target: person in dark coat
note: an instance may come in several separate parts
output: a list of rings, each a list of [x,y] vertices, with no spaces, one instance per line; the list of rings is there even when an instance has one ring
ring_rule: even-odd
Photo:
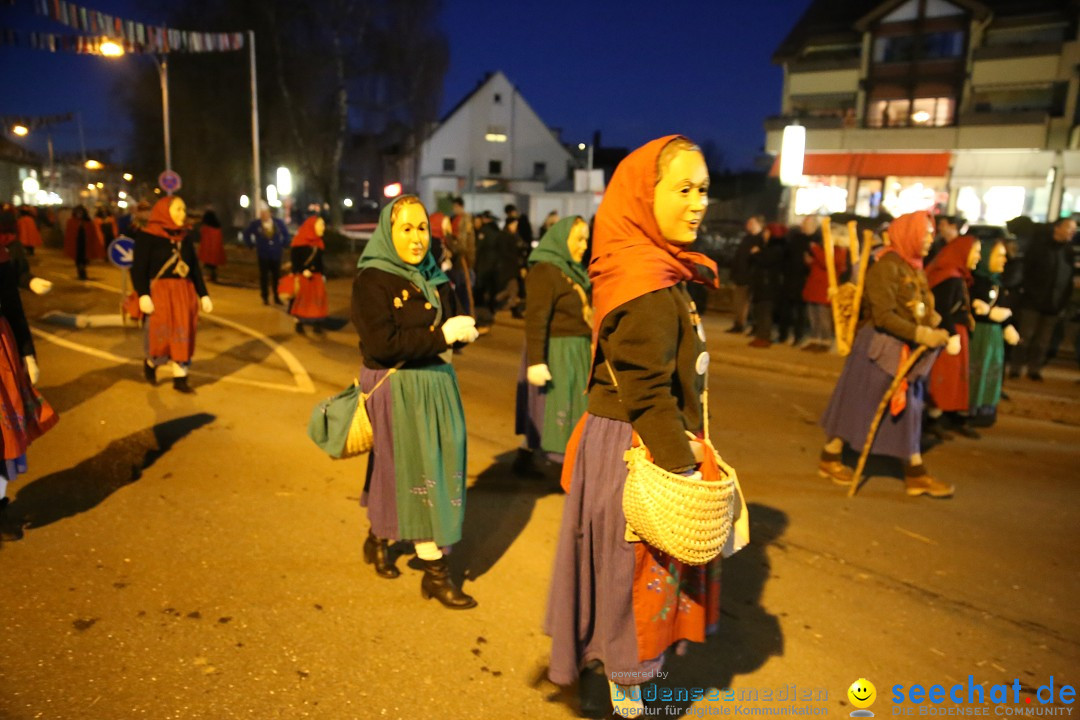
[[[748,219],[745,226],[746,231],[737,248],[732,262],[731,275],[733,286],[733,324],[726,332],[733,333],[739,333],[745,331],[750,304],[751,258],[754,247],[760,244],[765,225],[764,216],[756,215]]]
[[[260,294],[264,305],[270,304],[268,299],[272,290],[274,304],[282,304],[278,291],[282,253],[290,243],[289,232],[284,222],[273,216],[269,207],[263,206],[259,214],[259,218],[248,225],[243,234],[244,243],[250,248],[256,249],[259,270],[260,286]]]
[[[750,346],[756,348],[769,348],[772,342],[773,314],[782,289],[782,271],[784,260],[784,237],[772,235],[778,228],[771,229],[765,228],[755,245],[750,248],[750,291],[753,310],[755,339],[751,341]]]
[[[809,274],[809,267],[806,261],[813,241],[821,237],[817,218],[811,215],[803,218],[798,229],[792,230],[787,234],[784,251],[783,276],[780,303],[777,314],[779,327],[779,342],[786,342],[790,336],[793,345],[800,345],[808,331],[808,317],[806,303],[803,298],[803,290]]]
[[[163,197],[153,206],[147,226],[136,235],[131,277],[133,287],[138,296],[138,310],[150,319],[146,322],[146,340],[147,356],[144,362],[144,374],[149,384],[156,385],[156,368],[171,361],[173,366],[173,387],[180,393],[194,393],[188,383],[188,374],[195,347],[198,313],[212,313],[213,307],[202,274],[194,244],[185,226],[186,205],[179,196]]]
[[[1019,378],[1026,365],[1028,379],[1041,381],[1049,340],[1055,324],[1066,308],[1072,293],[1075,257],[1071,241],[1077,230],[1077,222],[1071,217],[1059,219],[1054,223],[1049,237],[1034,237],[1024,257],[1021,302],[1019,316],[1020,344],[1013,349],[1009,378]]]
[[[503,234],[495,222],[494,217],[490,212],[486,211],[476,215],[476,283],[474,293],[474,299],[478,309],[486,309],[486,315],[477,314],[478,325],[481,329],[481,334],[485,334],[493,324],[498,305],[498,295],[504,285],[506,256],[503,249]]]
[[[451,577],[444,550],[461,540],[466,500],[466,426],[456,374],[448,360],[452,347],[476,340],[475,319],[460,313],[448,279],[431,254],[428,215],[417,197],[406,194],[385,207],[358,264],[352,292],[352,320],[358,331],[363,362],[360,379],[374,435],[361,504],[367,508],[371,525],[362,555],[380,577],[391,579],[400,576],[389,547],[394,541],[411,541],[424,571],[420,591],[424,598],[434,598],[450,609],[475,608],[477,601],[462,591]]]

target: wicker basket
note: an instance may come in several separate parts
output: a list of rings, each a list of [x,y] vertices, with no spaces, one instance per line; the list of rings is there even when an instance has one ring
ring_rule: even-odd
[[[373,447],[374,439],[372,426],[366,408],[366,400],[369,394],[360,394],[356,410],[353,417],[341,456],[343,458],[353,457],[369,452]]]
[[[689,565],[703,565],[719,556],[731,532],[737,493],[737,477],[734,469],[722,461],[709,441],[704,442],[714,456],[722,477],[718,480],[707,480],[688,477],[667,471],[650,462],[646,448],[642,445],[631,447],[625,454],[628,470],[623,496],[623,510],[630,529],[651,546]]]

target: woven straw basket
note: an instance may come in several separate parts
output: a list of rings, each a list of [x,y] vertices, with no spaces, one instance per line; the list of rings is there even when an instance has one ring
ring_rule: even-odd
[[[366,408],[367,395],[360,394],[356,410],[353,417],[341,456],[343,458],[353,457],[369,452],[373,447],[374,438],[372,426]]]
[[[623,496],[623,509],[627,522],[634,533],[651,546],[689,565],[703,565],[719,556],[731,532],[736,499],[737,476],[734,469],[722,461],[707,438],[705,444],[715,457],[722,476],[720,480],[703,480],[668,472],[649,461],[647,450],[643,445],[632,447],[624,454],[628,469]]]

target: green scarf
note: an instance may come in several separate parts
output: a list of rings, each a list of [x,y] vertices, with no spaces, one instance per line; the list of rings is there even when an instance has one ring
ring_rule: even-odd
[[[572,280],[581,286],[586,293],[591,292],[591,285],[586,268],[579,262],[573,260],[570,254],[567,242],[571,230],[574,224],[582,218],[576,216],[570,216],[560,220],[550,227],[540,240],[537,247],[531,252],[528,258],[529,266],[541,262],[549,263],[557,267]]]
[[[441,303],[437,287],[442,284],[449,282],[449,278],[439,267],[430,250],[418,265],[411,265],[402,260],[395,249],[392,238],[392,225],[391,218],[393,206],[403,198],[399,198],[381,211],[376,229],[367,244],[357,265],[358,270],[369,268],[376,268],[403,278],[411,282],[420,289],[425,298],[437,310],[436,325],[440,324],[443,317]]]

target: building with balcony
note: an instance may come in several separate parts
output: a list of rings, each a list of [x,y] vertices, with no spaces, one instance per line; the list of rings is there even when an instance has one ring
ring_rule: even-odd
[[[773,55],[784,71],[781,115],[766,120],[766,151],[779,156],[784,126],[798,123],[807,129],[802,183],[793,189],[790,214],[849,211],[872,217],[884,212],[895,215],[935,205],[942,212],[958,212],[971,221],[998,224],[1021,214],[1042,221],[1080,210],[1080,0],[814,0]]]

